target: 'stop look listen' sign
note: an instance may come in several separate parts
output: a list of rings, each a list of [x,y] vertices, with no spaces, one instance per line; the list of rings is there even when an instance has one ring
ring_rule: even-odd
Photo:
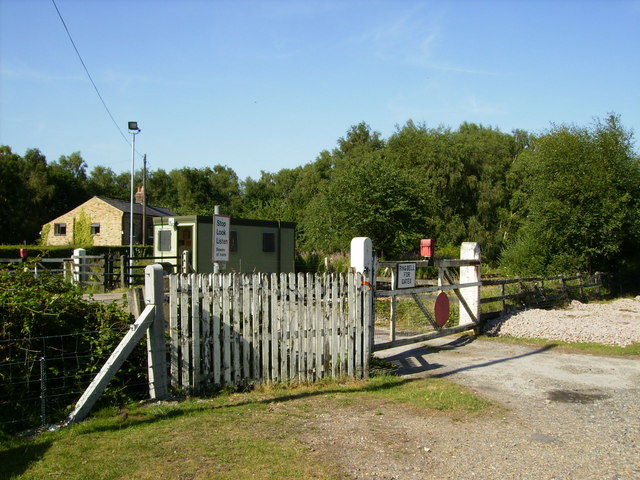
[[[221,215],[213,215],[213,262],[225,262],[229,261],[230,241],[230,217]]]

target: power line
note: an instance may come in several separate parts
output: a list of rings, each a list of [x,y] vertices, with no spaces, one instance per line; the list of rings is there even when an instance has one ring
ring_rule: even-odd
[[[87,75],[106,111],[114,124],[127,144],[132,145],[114,118],[109,109],[98,89],[93,79],[88,70],[82,57],[79,52],[67,26],[55,1],[56,0],[51,0],[56,10],[71,43]]]

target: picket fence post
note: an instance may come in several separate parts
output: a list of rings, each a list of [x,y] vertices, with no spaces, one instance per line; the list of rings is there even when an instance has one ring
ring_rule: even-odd
[[[151,399],[160,399],[165,398],[168,394],[167,375],[166,352],[165,329],[164,306],[164,282],[163,278],[164,274],[161,264],[154,264],[145,267],[145,279],[144,296],[146,305],[153,305],[155,308],[153,321],[149,326],[147,333],[148,370],[149,384],[149,393]]]

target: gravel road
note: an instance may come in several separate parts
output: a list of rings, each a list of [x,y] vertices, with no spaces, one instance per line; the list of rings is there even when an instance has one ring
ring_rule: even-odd
[[[408,378],[443,377],[471,389],[501,406],[489,415],[452,417],[442,414],[427,414],[405,407],[386,405],[382,411],[372,410],[370,405],[349,406],[329,413],[319,413],[309,424],[307,443],[343,466],[346,473],[357,479],[576,479],[631,480],[640,479],[640,358],[624,358],[567,353],[552,347],[534,347],[452,337],[379,353],[399,366],[400,372]],[[538,313],[526,312],[493,323],[494,333],[545,337],[571,340],[578,326],[586,324],[599,333],[579,333],[580,337],[599,340],[612,336],[611,342],[618,343],[636,334],[640,319],[640,300],[624,300],[603,306],[575,304],[569,310]],[[600,331],[601,324],[611,325],[612,320],[626,323],[620,334]]]

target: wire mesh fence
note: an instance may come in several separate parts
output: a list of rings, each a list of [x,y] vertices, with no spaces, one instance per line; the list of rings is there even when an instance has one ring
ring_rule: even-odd
[[[113,337],[123,337],[122,329],[104,329],[97,331],[91,331],[62,335],[5,339],[0,340],[0,429],[11,432],[34,428],[62,421],[111,353]],[[115,378],[103,400],[104,404],[129,398],[139,398],[145,395],[147,384],[144,357],[146,353],[143,345],[137,347],[136,351]]]

